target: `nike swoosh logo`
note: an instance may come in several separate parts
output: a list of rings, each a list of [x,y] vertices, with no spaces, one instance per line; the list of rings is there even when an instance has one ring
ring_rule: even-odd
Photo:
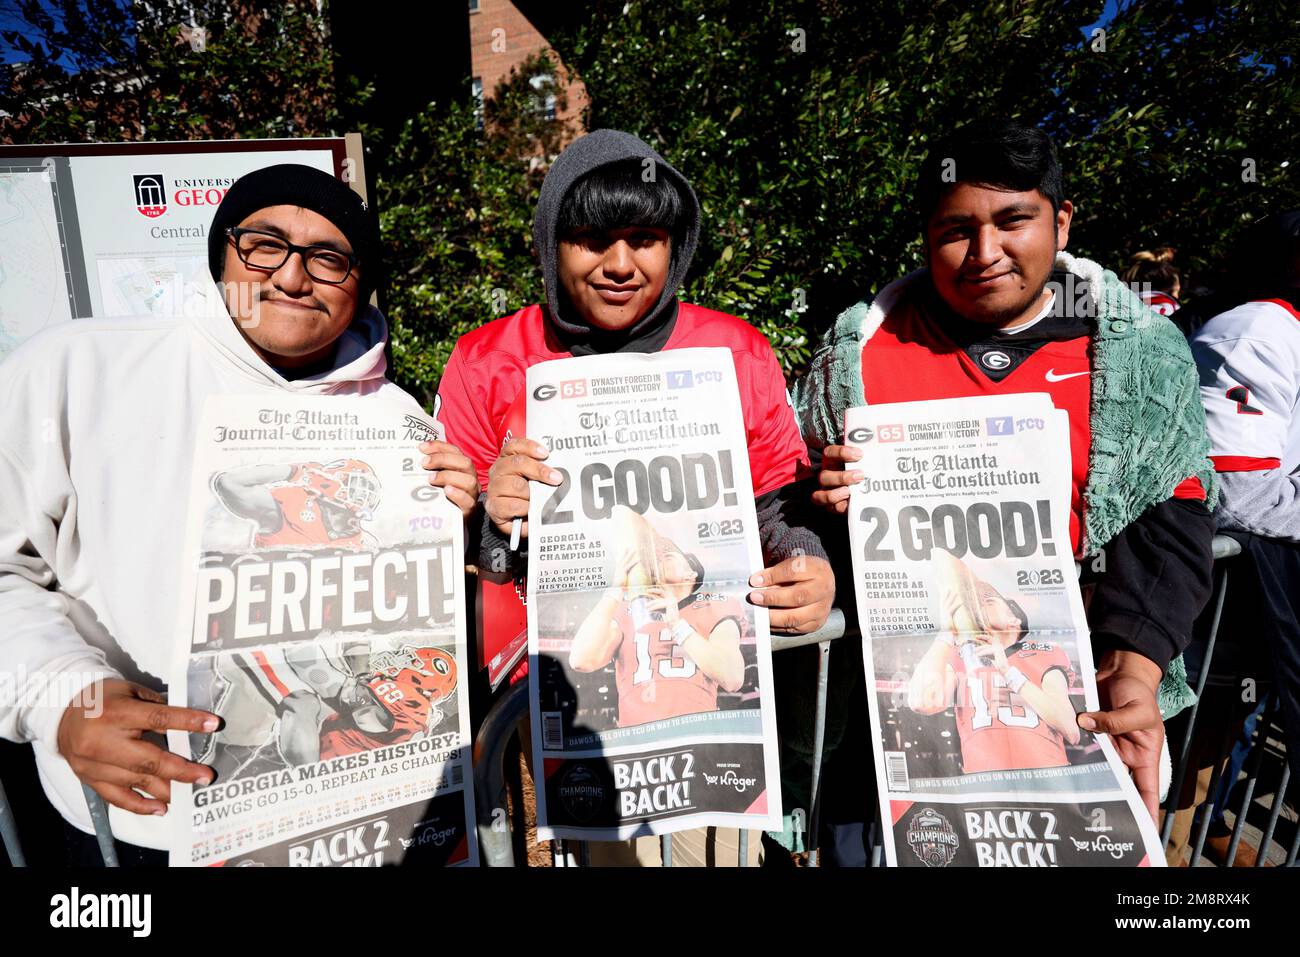
[[[1091,374],[1087,371],[1065,374],[1055,374],[1054,369],[1050,369],[1045,373],[1045,377],[1048,382],[1058,382],[1079,376],[1085,376]]]

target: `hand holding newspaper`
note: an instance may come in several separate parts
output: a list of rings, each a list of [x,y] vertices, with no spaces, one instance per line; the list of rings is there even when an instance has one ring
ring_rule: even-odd
[[[1043,393],[877,405],[847,411],[846,441],[862,450],[863,479],[851,492],[848,517],[870,710],[887,860],[893,866],[1161,866],[1165,862],[1155,828],[1109,738],[1079,728],[1076,713],[1099,707],[1087,625],[1069,544],[1070,459],[1067,416]]]
[[[216,712],[224,722],[214,734],[169,733],[173,751],[214,768],[217,778],[205,787],[174,786],[172,865],[377,866],[404,860],[437,865],[471,864],[477,859],[470,774],[462,517],[418,466],[417,445],[435,435],[433,423],[375,399],[255,395],[210,398],[200,427],[185,548],[188,581],[169,691],[174,702]]]
[[[546,463],[564,476],[558,488],[533,483],[529,511],[528,615],[534,766],[541,774],[538,790],[539,839],[566,837],[612,840],[708,825],[755,828],[775,827],[780,814],[767,611],[746,601],[749,575],[762,567],[743,422],[732,356],[728,349],[689,349],[649,355],[632,354],[564,359],[528,368],[528,431],[551,451]]]

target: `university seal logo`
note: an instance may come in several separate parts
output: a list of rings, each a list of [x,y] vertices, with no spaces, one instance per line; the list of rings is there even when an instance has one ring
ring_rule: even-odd
[[[167,208],[164,180],[161,174],[133,175],[136,206],[137,210],[143,215],[149,218],[156,218],[164,214]]]

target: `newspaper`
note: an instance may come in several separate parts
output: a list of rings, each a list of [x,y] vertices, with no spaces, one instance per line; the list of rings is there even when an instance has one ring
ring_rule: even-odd
[[[433,422],[380,399],[352,397],[286,397],[256,395],[211,398],[205,407],[195,457],[186,540],[186,581],[170,702],[216,712],[224,722],[215,734],[170,733],[172,750],[217,771],[209,786],[173,785],[172,865],[376,866],[401,861],[439,865],[473,864],[478,859],[473,814],[465,636],[463,531],[460,513],[429,481],[416,446],[436,434]]]
[[[1048,395],[1036,393],[879,405],[846,412],[846,442],[861,449],[863,480],[851,490],[849,521],[873,738],[887,861],[894,866],[1137,866],[1165,864],[1155,828],[1109,738],[1079,729],[1076,713],[1099,708],[1088,631],[1070,543],[1071,462],[1068,413],[1054,408]]]
[[[529,512],[528,613],[534,767],[544,779],[537,790],[539,838],[621,839],[709,825],[751,828],[776,828],[781,814],[767,612],[747,602],[748,579],[762,564],[742,413],[730,349],[713,348],[554,360],[528,368],[528,434],[551,450],[547,463],[565,477],[558,488],[534,483]]]

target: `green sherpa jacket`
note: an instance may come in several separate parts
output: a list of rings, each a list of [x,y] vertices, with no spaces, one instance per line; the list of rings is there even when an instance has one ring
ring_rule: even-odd
[[[1085,558],[1096,555],[1114,536],[1189,476],[1196,475],[1207,492],[1207,507],[1214,508],[1219,489],[1209,453],[1197,371],[1184,337],[1173,323],[1148,309],[1116,275],[1089,260],[1058,252],[1056,266],[1085,281],[1095,320],[1092,348],[1091,449],[1086,489],[1082,549]],[[865,405],[861,365],[862,347],[915,283],[926,281],[923,268],[887,286],[871,301],[857,303],[838,316],[794,391],[794,403],[804,439],[813,449],[841,443],[845,409]],[[815,681],[791,675],[783,692],[782,715],[807,717],[785,722],[781,733],[786,754],[809,761],[812,753],[812,721]],[[831,702],[828,708],[825,749],[828,754],[842,738],[848,716],[836,701],[844,702],[859,676],[842,657],[831,673]],[[1158,695],[1163,716],[1170,718],[1194,701],[1180,657],[1171,664]],[[789,826],[782,842],[790,846]]]

